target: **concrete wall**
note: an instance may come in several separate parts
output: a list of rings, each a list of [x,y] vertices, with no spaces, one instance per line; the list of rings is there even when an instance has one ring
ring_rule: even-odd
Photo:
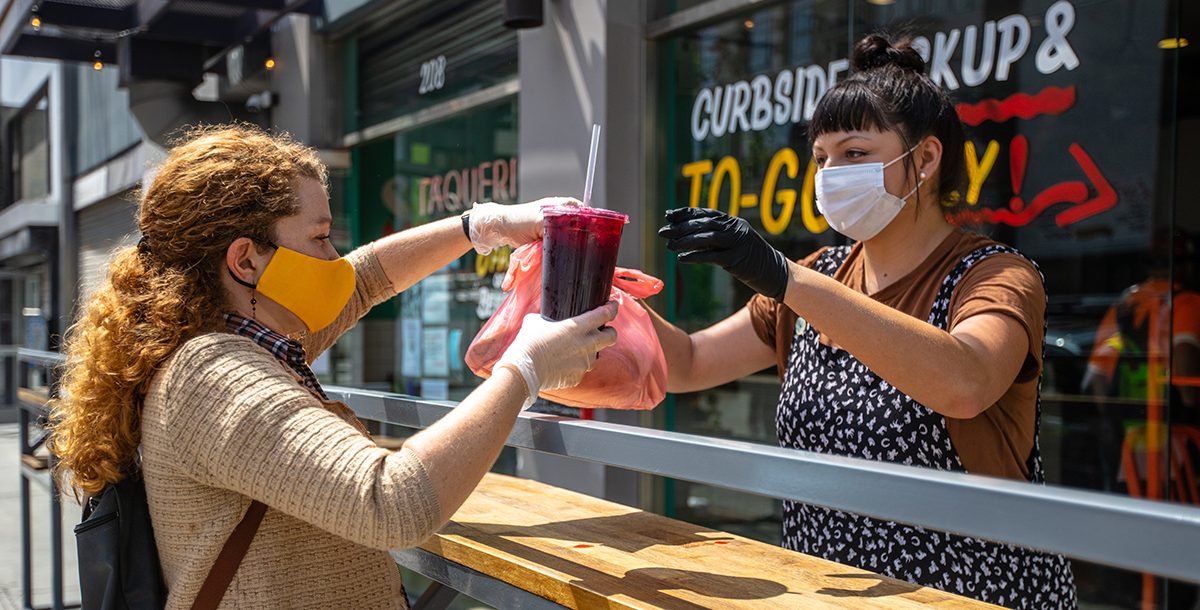
[[[278,64],[271,74],[271,90],[278,95],[277,105],[272,110],[271,120],[274,128],[288,132],[301,141],[320,149],[337,148],[336,136],[340,134],[341,100],[341,83],[334,72],[339,64],[338,47],[312,31],[310,17],[302,15],[290,15],[274,29],[272,39],[272,50]]]
[[[644,169],[642,154],[644,66],[645,45],[641,35],[645,2],[630,0],[564,0],[546,3],[545,26],[520,33],[520,178],[523,199],[562,194],[582,197],[592,124],[599,123],[603,129],[593,191],[593,204],[626,213],[632,217],[623,237],[620,264],[637,268],[644,264],[642,185]]]

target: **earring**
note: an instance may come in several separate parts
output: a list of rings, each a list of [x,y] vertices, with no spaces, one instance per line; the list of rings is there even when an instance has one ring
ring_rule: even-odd
[[[256,310],[257,298],[256,300],[254,289],[252,289],[251,297],[250,302],[252,309],[252,319],[256,320]]]
[[[927,175],[926,173],[922,171],[919,175],[921,180],[922,180],[926,179]]]

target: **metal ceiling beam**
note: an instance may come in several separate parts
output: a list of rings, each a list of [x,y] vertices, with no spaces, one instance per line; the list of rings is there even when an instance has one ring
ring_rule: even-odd
[[[95,58],[95,51],[100,50],[104,61],[111,62],[117,57],[115,44],[108,42],[98,42],[24,34],[16,37],[16,43],[4,54],[8,55],[55,59],[69,61],[91,63]]]
[[[323,17],[325,14],[325,4],[324,0],[310,0],[297,5],[291,2],[291,8],[287,9],[289,13],[296,13]]]
[[[215,50],[198,44],[175,41],[164,41],[134,37],[130,37],[120,41],[117,46],[117,54],[120,73],[120,85],[127,86],[132,82],[143,80],[164,80],[187,83],[194,86],[203,79],[203,67],[205,59]]]
[[[172,48],[176,51],[148,58],[128,74],[135,80],[141,72],[164,75],[171,80],[192,80],[194,59],[198,53],[205,55],[201,71],[222,71],[225,57],[235,48],[252,42],[290,12],[318,15],[324,14],[324,0],[202,0],[209,5],[244,9],[238,17],[225,17],[172,11],[177,0],[139,0],[130,6],[118,8],[73,3],[66,0],[10,0],[0,22],[0,53],[91,62],[97,49],[101,50],[105,61],[113,64],[120,56],[126,60],[143,52],[132,48]],[[122,39],[135,39],[150,42],[131,46],[122,42],[122,53],[113,42],[97,42],[89,35],[72,32],[68,28],[91,29],[103,39],[105,32],[124,32]],[[35,5],[47,28],[35,33],[30,23]]]
[[[139,25],[144,28],[152,27],[159,19],[163,17],[174,0],[138,0],[137,6],[137,10]]]
[[[141,35],[147,38],[192,42],[197,43],[208,43],[221,46],[239,44],[243,38],[238,32],[238,20],[228,17],[220,17],[187,13],[167,12]]]
[[[241,8],[256,9],[274,11],[279,11],[284,9],[287,3],[286,0],[208,0],[209,4],[214,4]]]
[[[277,11],[255,10],[244,12],[237,20],[235,28],[235,33],[240,37],[240,42],[244,44],[249,42],[261,32],[269,27],[285,15]]]
[[[100,6],[91,6],[48,0],[43,0],[38,6],[37,14],[46,25],[62,26],[119,31],[131,29],[138,25],[138,17],[136,9],[132,5],[124,8],[108,8]]]

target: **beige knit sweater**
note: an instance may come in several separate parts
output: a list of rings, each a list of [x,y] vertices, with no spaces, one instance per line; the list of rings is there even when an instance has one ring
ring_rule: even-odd
[[[247,338],[221,332],[195,337],[177,350],[154,379],[145,401],[142,425],[143,468],[160,560],[169,592],[167,608],[189,608],[223,544],[254,498],[269,506],[264,519],[223,600],[221,608],[404,608],[399,571],[385,550],[413,546],[436,531],[440,512],[434,489],[420,460],[410,451],[391,452],[375,445],[353,422],[353,415],[340,403],[325,403],[303,387],[288,367]],[[357,290],[336,323],[304,341],[311,361],[376,304],[395,294],[369,245],[348,255],[357,272]]]

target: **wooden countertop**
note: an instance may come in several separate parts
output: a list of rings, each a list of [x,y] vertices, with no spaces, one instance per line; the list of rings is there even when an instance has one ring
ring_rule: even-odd
[[[525,479],[489,474],[448,525],[420,546],[426,550],[571,608],[591,609],[676,608],[685,609],[798,608],[993,608],[997,607],[928,588],[924,588],[727,533],[709,529]]]

